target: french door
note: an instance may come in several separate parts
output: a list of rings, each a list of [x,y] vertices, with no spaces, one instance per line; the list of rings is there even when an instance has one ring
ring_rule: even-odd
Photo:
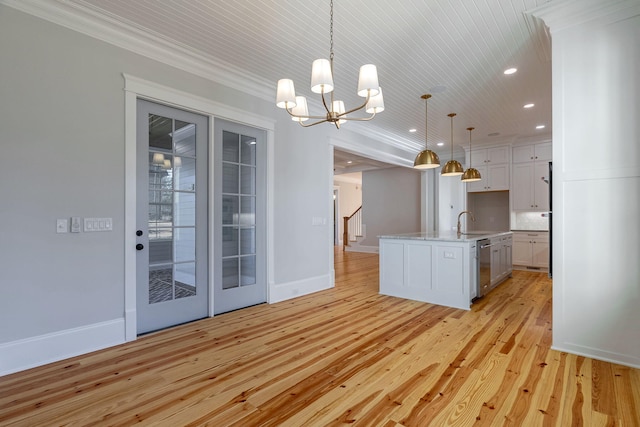
[[[138,99],[137,104],[137,185],[136,276],[137,332],[143,333],[206,317],[208,313],[208,171],[208,117]]]
[[[214,313],[217,314],[266,302],[266,227],[265,223],[266,201],[266,137],[264,131],[224,120],[216,119],[214,123],[214,139],[216,166],[214,170],[215,195],[214,217],[215,231],[214,253]]]

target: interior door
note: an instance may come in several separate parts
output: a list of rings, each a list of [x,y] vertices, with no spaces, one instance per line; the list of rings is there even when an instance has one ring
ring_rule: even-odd
[[[137,333],[143,333],[206,317],[208,313],[208,243],[207,220],[208,192],[207,187],[208,131],[208,118],[192,113],[138,99],[137,108],[137,265]]]
[[[214,123],[215,169],[214,167],[215,202],[214,283],[214,313],[217,314],[265,302],[267,298],[266,267],[266,144],[265,131],[222,120],[216,119]]]

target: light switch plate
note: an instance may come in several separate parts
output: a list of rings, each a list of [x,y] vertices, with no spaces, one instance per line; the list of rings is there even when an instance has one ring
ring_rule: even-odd
[[[81,230],[80,218],[78,217],[72,217],[71,220],[71,232],[74,233],[79,233]]]
[[[59,233],[67,233],[68,231],[68,219],[57,219],[56,224],[56,232]]]

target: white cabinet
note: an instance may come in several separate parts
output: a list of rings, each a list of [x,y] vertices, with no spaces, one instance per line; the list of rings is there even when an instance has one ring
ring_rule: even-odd
[[[513,168],[512,207],[514,211],[549,211],[549,184],[544,180],[548,179],[548,162],[528,162],[526,163],[514,163]]]
[[[492,250],[491,255],[491,270],[492,274],[491,281],[491,287],[495,286],[498,283],[505,279],[512,274],[512,236],[500,237],[502,238],[491,239]]]
[[[513,237],[513,265],[536,269],[544,269],[548,268],[549,254],[549,241],[548,232],[514,232]]]
[[[471,158],[467,157],[467,166],[471,161],[471,166],[477,169],[480,172],[482,180],[478,181],[467,183],[467,192],[474,192],[495,191],[510,190],[510,178],[509,147],[507,146],[484,149],[470,151]]]
[[[538,144],[513,147],[512,184],[512,209],[515,211],[549,211],[549,186],[546,181],[548,178],[548,164],[552,157],[551,143],[543,143]]]
[[[534,161],[551,161],[552,157],[552,143],[542,143],[533,145],[517,146],[513,147],[512,151],[513,155],[513,163],[520,163]]]

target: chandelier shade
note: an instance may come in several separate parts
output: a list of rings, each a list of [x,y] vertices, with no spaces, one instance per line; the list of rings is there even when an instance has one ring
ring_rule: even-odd
[[[339,129],[340,125],[348,121],[367,121],[373,119],[376,114],[384,110],[384,103],[382,97],[382,91],[379,85],[377,70],[376,66],[372,64],[366,64],[360,67],[357,90],[357,94],[365,99],[361,105],[347,110],[343,101],[335,100],[334,95],[333,65],[334,61],[333,42],[333,0],[330,0],[330,52],[329,59],[315,59],[312,64],[311,83],[310,87],[312,92],[321,95],[322,104],[325,110],[324,115],[310,115],[305,97],[296,95],[293,81],[289,79],[280,79],[277,84],[276,107],[285,109],[291,117],[303,127],[313,126],[320,123],[332,123]],[[369,116],[354,116],[350,114],[363,109]],[[313,118],[312,123],[303,123]],[[329,99],[325,99],[325,95],[329,95]]]
[[[428,148],[428,101],[431,97],[430,93],[421,96],[421,98],[425,100],[425,150],[421,151],[416,157],[414,161],[414,169],[428,169],[435,168],[440,166],[440,161],[438,155],[434,152]]]

